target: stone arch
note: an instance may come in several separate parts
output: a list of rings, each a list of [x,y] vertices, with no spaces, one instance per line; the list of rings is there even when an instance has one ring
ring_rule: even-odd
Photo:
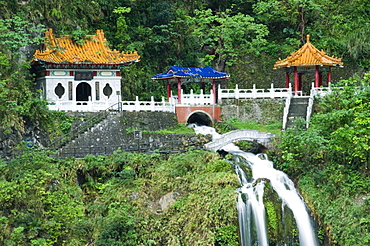
[[[91,87],[88,83],[84,82],[82,82],[78,84],[76,90],[76,101],[88,101],[91,96]]]
[[[211,115],[204,111],[200,110],[196,110],[189,114],[186,121],[189,124],[194,123],[200,125],[213,126],[213,122],[214,123],[212,118]]]
[[[221,149],[228,144],[233,142],[242,140],[257,143],[261,145],[266,149],[265,144],[268,144],[275,135],[270,133],[262,132],[256,131],[258,130],[252,130],[244,129],[242,130],[235,130],[224,134],[219,138],[216,139],[209,143],[205,144],[205,148],[212,151],[216,151]]]

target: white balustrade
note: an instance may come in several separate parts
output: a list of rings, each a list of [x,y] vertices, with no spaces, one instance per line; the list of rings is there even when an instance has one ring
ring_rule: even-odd
[[[122,101],[122,110],[131,111],[158,111],[175,112],[175,105],[214,105],[214,95],[211,89],[210,94],[204,94],[203,90],[200,90],[200,94],[195,94],[192,89],[189,94],[183,94],[183,90],[181,90],[181,103],[178,103],[178,95],[171,95],[167,103],[163,97],[161,102],[155,102],[152,96],[150,101],[139,101],[137,96],[135,101]],[[290,84],[289,88],[274,88],[273,83],[269,89],[257,89],[255,83],[252,89],[239,89],[237,84],[234,89],[224,89],[218,88],[218,103],[221,103],[222,99],[237,99],[260,98],[286,98],[289,105],[290,97],[302,96],[302,91],[293,92]],[[107,102],[91,101],[84,101],[78,102],[55,99],[53,104],[48,105],[50,110],[73,111],[98,111],[105,110],[111,105],[107,105]],[[323,97],[332,91],[329,83],[329,87],[314,87],[312,84],[311,95],[313,97],[318,96]]]
[[[122,106],[121,110],[128,111],[158,111],[171,112],[175,112],[175,104],[169,102],[165,102],[165,100],[162,96],[162,101],[158,102],[154,101],[154,97],[151,97],[151,101],[139,101],[137,96],[135,101],[122,101],[120,102]],[[55,104],[48,105],[50,110],[69,111],[69,110],[76,111],[80,111],[84,112],[85,111],[92,112],[104,110],[108,109],[110,107],[104,102],[98,102],[86,101],[76,102],[60,101],[56,101]],[[118,110],[118,105],[116,106]]]
[[[201,91],[200,89],[200,94],[194,94],[193,90],[191,88],[190,93],[191,94],[183,94],[183,90],[181,90],[181,103],[178,103],[178,96],[173,96],[171,91],[171,95],[170,102],[175,103],[173,104],[190,105],[196,106],[199,105],[213,105],[214,103],[214,95],[212,91],[210,91],[210,94],[204,94],[202,89]]]
[[[218,98],[219,100],[232,98],[237,99],[258,98],[286,98],[290,96],[291,96],[292,92],[291,87],[287,88],[274,88],[273,84],[271,84],[271,88],[267,89],[257,89],[255,84],[254,84],[252,89],[239,89],[237,84],[235,88],[236,89],[221,89],[219,84],[218,93]]]
[[[315,87],[313,82],[312,84],[311,91],[310,95],[313,97],[323,97],[331,93],[332,91],[331,84],[329,81],[328,86],[329,87]]]

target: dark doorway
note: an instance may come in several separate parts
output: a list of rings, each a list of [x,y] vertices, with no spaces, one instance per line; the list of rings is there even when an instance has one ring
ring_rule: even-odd
[[[77,86],[76,91],[76,101],[88,101],[90,96],[91,96],[91,87],[88,83],[84,82],[82,82]]]
[[[189,124],[194,123],[199,125],[212,126],[213,126],[213,121],[208,114],[202,111],[194,111],[188,118],[187,123]]]

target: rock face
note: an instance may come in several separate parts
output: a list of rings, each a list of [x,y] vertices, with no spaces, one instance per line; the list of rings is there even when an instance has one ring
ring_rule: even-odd
[[[165,213],[171,206],[173,204],[176,202],[176,199],[179,195],[179,193],[175,192],[170,192],[161,197],[158,202],[160,206],[161,210],[161,211]]]
[[[16,154],[16,147],[23,141],[25,141],[25,145],[29,147],[36,145],[42,147],[48,145],[48,137],[46,133],[36,124],[29,121],[27,121],[22,131],[13,128],[6,130],[0,127],[0,156],[6,159],[11,157],[12,155]]]
[[[226,120],[237,117],[241,120],[246,121],[250,120],[253,121],[257,121],[260,123],[265,124],[272,120],[282,121],[283,117],[283,111],[285,104],[286,99],[284,98],[265,99],[259,98],[253,99],[222,99],[222,119]]]

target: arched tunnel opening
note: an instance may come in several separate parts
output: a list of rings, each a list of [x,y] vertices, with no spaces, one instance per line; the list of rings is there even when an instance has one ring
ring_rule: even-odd
[[[188,117],[187,124],[189,124],[193,123],[198,125],[213,126],[213,121],[210,116],[210,115],[202,111],[198,111],[194,112]]]

